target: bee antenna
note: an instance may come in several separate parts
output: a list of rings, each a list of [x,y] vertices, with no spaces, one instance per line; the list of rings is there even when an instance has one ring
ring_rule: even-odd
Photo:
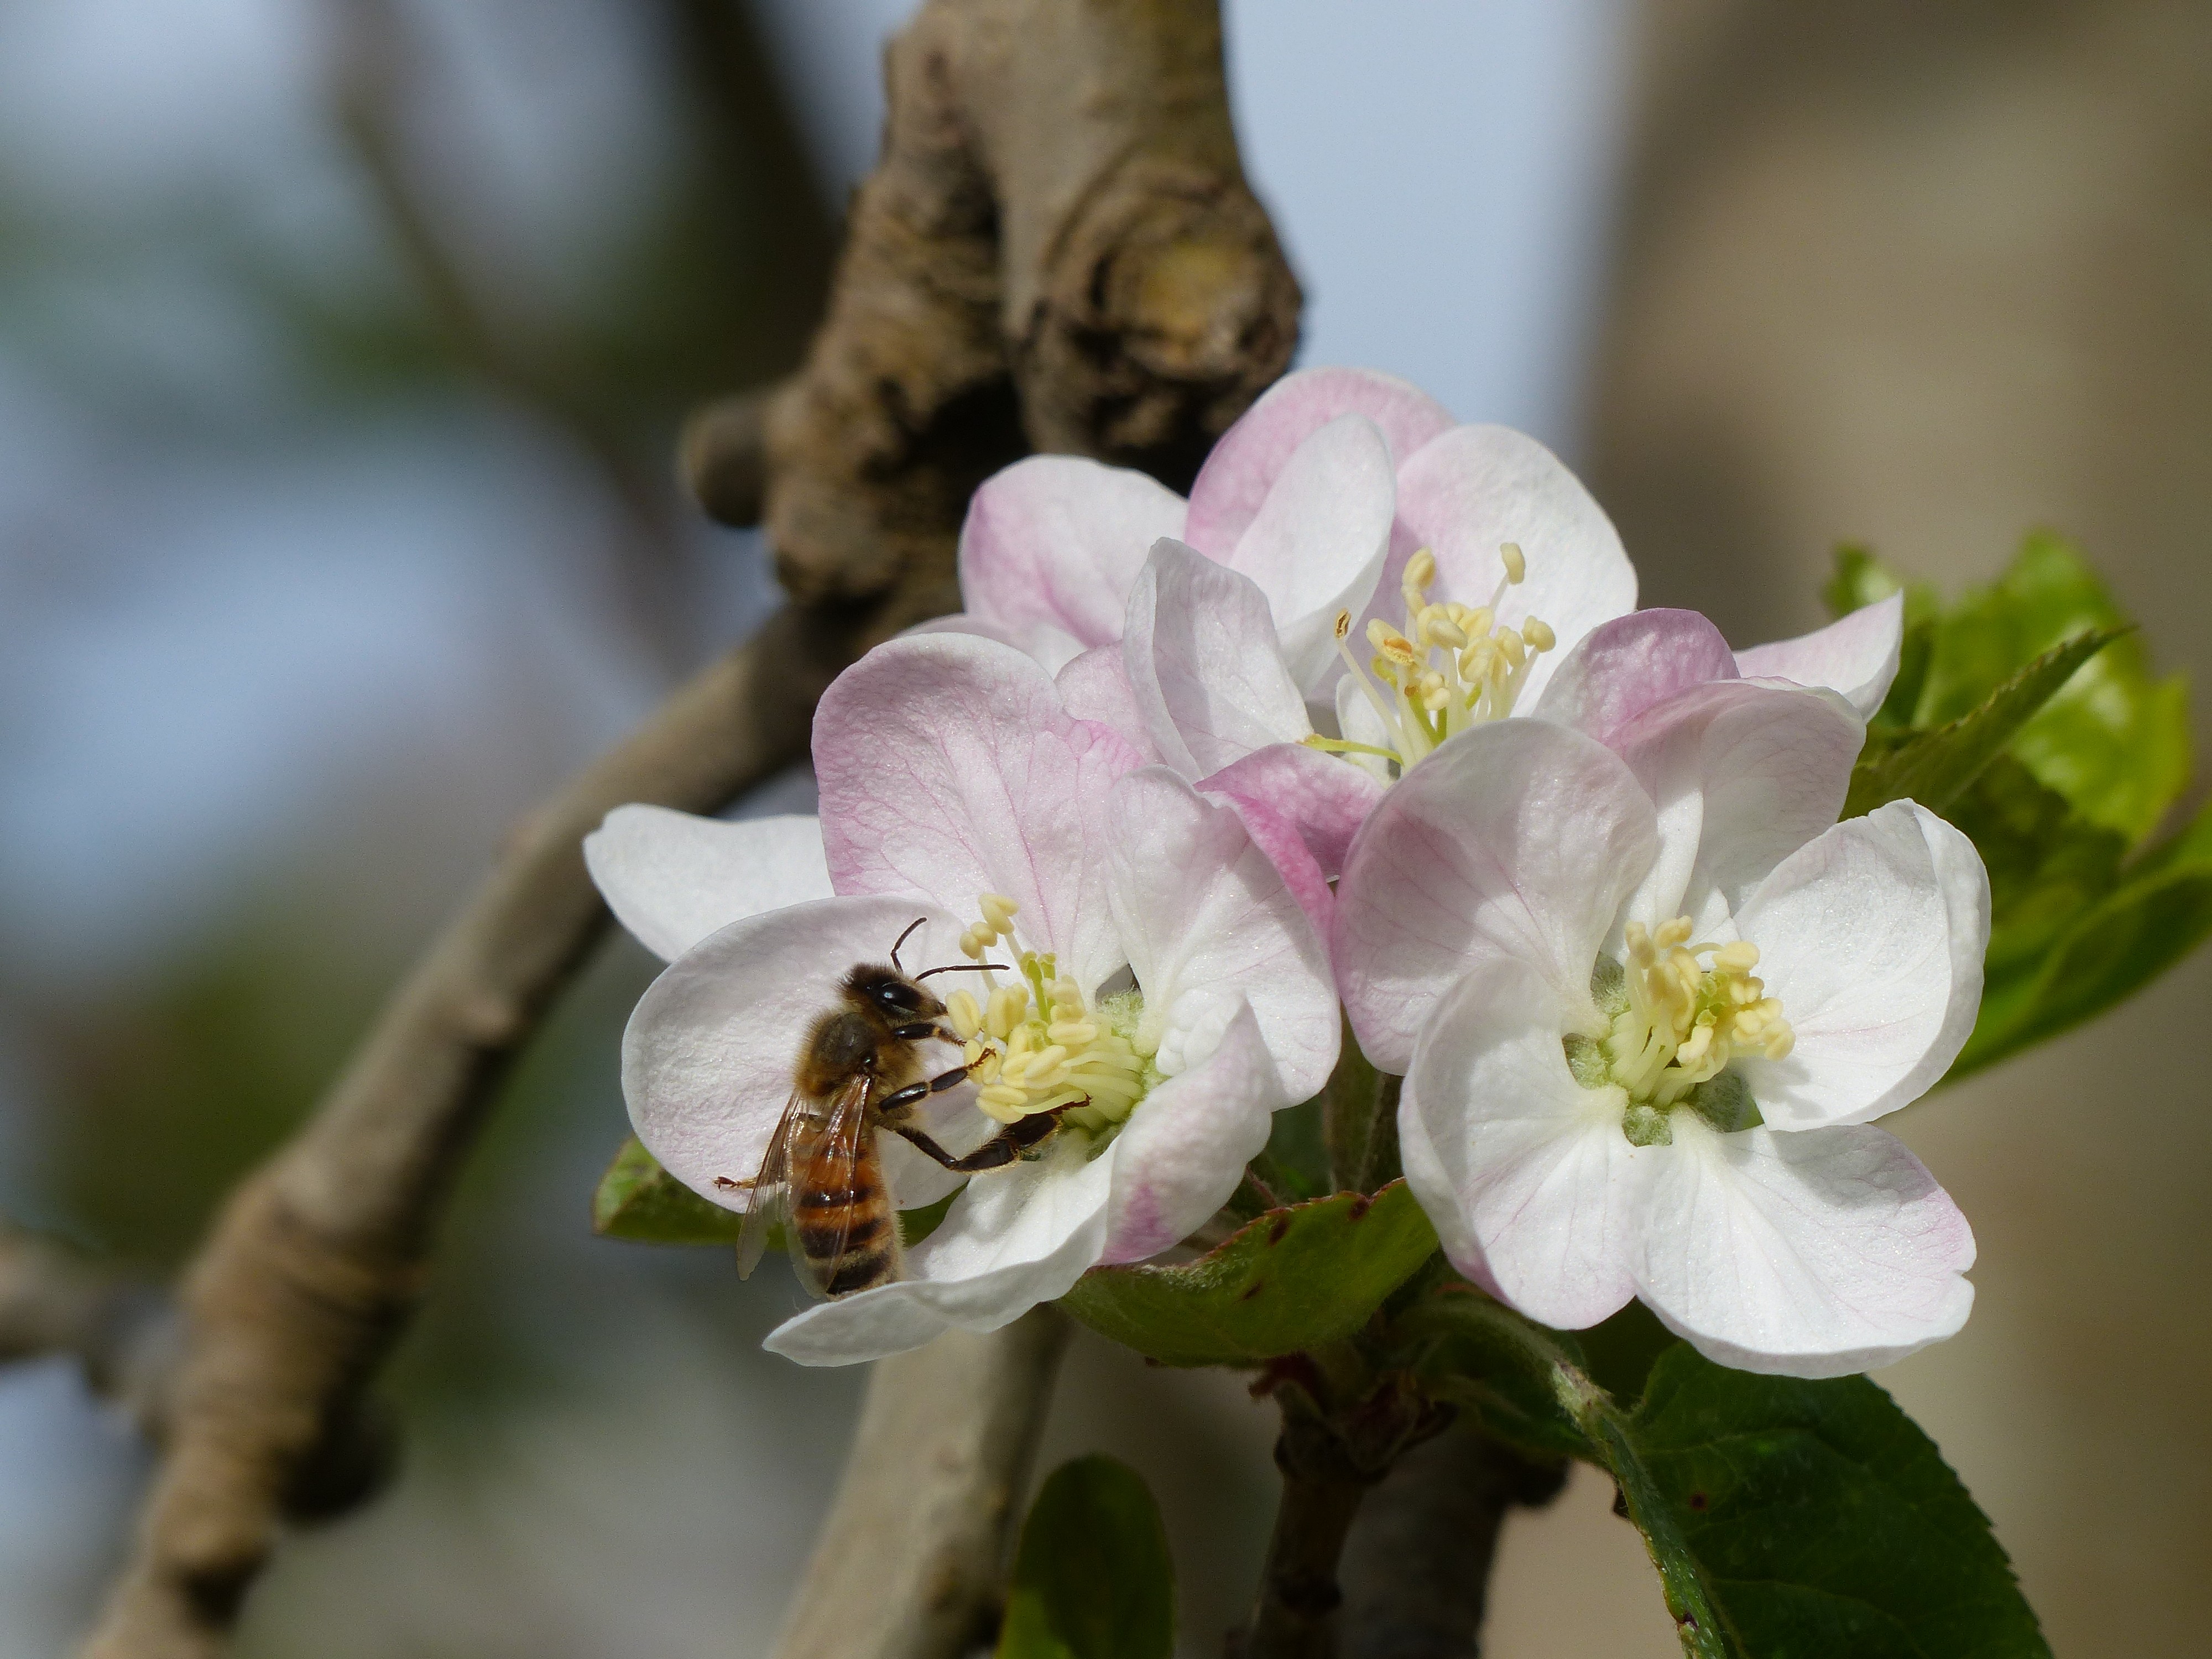
[[[915,932],[925,925],[927,918],[916,918],[899,936],[891,950],[890,957],[895,970],[903,975],[904,971],[899,957],[899,949]]]
[[[955,971],[1012,971],[1007,965],[985,963],[952,964],[932,969],[915,976],[916,982],[939,974]]]

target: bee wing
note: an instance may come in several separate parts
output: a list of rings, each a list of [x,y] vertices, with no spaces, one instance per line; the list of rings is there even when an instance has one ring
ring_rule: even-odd
[[[854,1075],[832,1097],[818,1133],[809,1133],[800,1151],[800,1191],[788,1185],[790,1219],[787,1223],[787,1240],[797,1276],[811,1297],[820,1300],[829,1297],[829,1277],[846,1253],[854,1210],[852,1174],[859,1167],[861,1139],[868,1132],[872,1079],[866,1073]],[[827,1221],[826,1229],[815,1232],[811,1250],[800,1236],[802,1220],[811,1229],[820,1224],[797,1213],[809,1194],[824,1200],[819,1212]],[[839,1172],[833,1185],[823,1185],[825,1170]]]
[[[796,1091],[789,1099],[751,1186],[751,1200],[746,1211],[737,1248],[738,1271],[741,1279],[748,1279],[763,1255],[772,1224],[784,1221],[788,1233],[789,1187],[789,1152],[793,1125],[802,1103]]]

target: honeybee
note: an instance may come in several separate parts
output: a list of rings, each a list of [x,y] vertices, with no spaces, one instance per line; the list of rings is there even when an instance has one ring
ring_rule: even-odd
[[[962,1039],[940,1024],[947,1008],[919,981],[940,973],[999,969],[996,963],[962,963],[907,975],[898,950],[925,921],[917,920],[898,936],[888,964],[856,964],[841,981],[841,1005],[816,1019],[799,1054],[791,1096],[758,1171],[748,1181],[717,1176],[717,1186],[753,1194],[738,1243],[738,1273],[748,1278],[764,1251],[772,1222],[781,1221],[799,1279],[816,1298],[841,1297],[899,1278],[903,1262],[896,1216],[884,1181],[876,1134],[880,1128],[895,1132],[949,1171],[973,1174],[1008,1165],[1047,1139],[1074,1102],[1016,1121],[973,1152],[954,1157],[912,1120],[925,1100],[968,1080],[966,1066],[927,1077],[919,1044],[933,1036],[958,1047]]]

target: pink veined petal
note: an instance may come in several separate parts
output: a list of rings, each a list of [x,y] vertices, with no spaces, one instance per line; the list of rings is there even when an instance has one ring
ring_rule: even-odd
[[[1207,801],[1164,768],[1148,768],[1121,779],[1109,796],[1107,830],[1109,893],[1122,947],[1145,997],[1146,1024],[1164,1031],[1163,1065],[1178,1032],[1200,1030],[1241,999],[1249,1004],[1286,1095],[1278,1104],[1290,1104],[1318,1091],[1335,1063],[1341,1035],[1323,944],[1293,896],[1231,808]]]
[[[1178,541],[1163,540],[1154,547],[1132,590],[1122,644],[1128,682],[1155,748],[1165,763],[1189,780],[1212,774],[1257,748],[1278,742],[1297,742],[1312,731],[1304,701],[1281,659],[1266,598],[1250,579],[1207,558]]]
[[[1342,758],[1298,743],[1284,743],[1256,750],[1199,782],[1200,790],[1265,808],[1293,825],[1325,877],[1340,875],[1355,834],[1385,793],[1386,782]]]
[[[909,1255],[905,1279],[819,1304],[778,1327],[763,1346],[805,1364],[824,1365],[857,1363],[918,1346],[948,1328],[993,1331],[1038,1304],[1061,1297],[1098,1258],[1106,1237],[1115,1148],[1086,1161],[1087,1143],[1079,1135],[1055,1134],[1036,1158],[975,1177],[954,1201],[942,1225]]]
[[[1782,860],[1833,824],[1845,799],[1851,769],[1863,744],[1864,723],[1838,696],[1826,690],[1730,680],[1692,686],[1622,727],[1613,744],[1656,805],[1660,853],[1650,876],[1629,904],[1626,915],[1654,926],[1676,915],[1690,915],[1701,939],[1725,932],[1725,920]]]
[[[1567,1070],[1561,1040],[1577,1014],[1528,963],[1502,958],[1482,963],[1449,991],[1419,1037],[1402,1091],[1400,1115],[1407,1176],[1455,1266],[1528,1316],[1567,1329],[1592,1325],[1623,1306],[1634,1292],[1632,1266],[1653,1149],[1632,1147],[1620,1130],[1626,1100],[1618,1087],[1585,1091]]]
[[[1549,625],[1557,635],[1557,647],[1537,658],[1522,694],[1523,708],[1534,708],[1562,658],[1595,627],[1635,609],[1637,579],[1615,530],[1598,504],[1565,465],[1534,439],[1501,426],[1460,426],[1434,440],[1399,469],[1397,512],[1413,544],[1431,549],[1440,573],[1431,599],[1488,605],[1504,573],[1499,547],[1508,541],[1521,545],[1527,562],[1525,582],[1506,588],[1497,608],[1498,620],[1515,626],[1534,615]],[[1402,622],[1398,589],[1404,557],[1393,556],[1378,586],[1376,609],[1395,626]]]
[[[1201,793],[1233,808],[1253,842],[1271,863],[1312,925],[1318,939],[1328,939],[1333,928],[1335,899],[1329,880],[1297,826],[1261,802],[1205,790],[1201,785]]]
[[[1446,991],[1478,961],[1511,956],[1527,963],[1554,987],[1563,1003],[1595,1013],[1587,992],[1591,967],[1620,904],[1649,870],[1657,848],[1651,804],[1624,763],[1603,746],[1569,729],[1535,720],[1507,720],[1476,728],[1448,741],[1385,795],[1355,838],[1340,883],[1331,948],[1346,1009],[1367,1055],[1383,1069],[1404,1073],[1419,1031]]]
[[[1903,594],[1893,594],[1881,601],[1858,609],[1824,629],[1793,639],[1749,647],[1737,654],[1738,671],[1746,678],[1767,678],[1833,690],[1846,698],[1863,716],[1871,717],[1885,699],[1899,666],[1903,609]]]
[[[958,566],[963,604],[969,615],[1003,628],[1022,641],[1041,624],[1061,631],[1083,648],[1109,643],[1118,638],[1130,586],[1150,545],[1160,537],[1182,535],[1186,509],[1182,499],[1142,473],[1070,456],[1034,456],[1003,469],[975,490],[959,538]]]
[[[1963,1276],[1976,1257],[1971,1229],[1954,1202],[1904,1145],[1880,1129],[1856,1127],[1779,1134],[1761,1127],[1725,1136],[1680,1112],[1652,1184],[1638,1277],[1639,1291],[1667,1326],[1716,1362],[1743,1370],[1817,1378],[1851,1374],[1887,1364],[1960,1330],[1970,1313],[1974,1290]]]
[[[1027,947],[1051,951],[1088,992],[1121,966],[1090,838],[1113,781],[1140,761],[1110,730],[1068,715],[1049,677],[1032,659],[995,642],[958,635],[896,639],[873,649],[830,686],[817,711],[813,748],[829,870],[840,892],[926,895],[955,914],[971,916],[981,893],[1000,893],[1017,902],[1016,933]]]
[[[1657,608],[1635,611],[1599,625],[1562,657],[1543,693],[1525,712],[1571,726],[1616,749],[1620,731],[1638,716],[1689,686],[1737,678],[1736,662],[1717,628],[1701,614],[1688,611]]]
[[[1079,654],[1057,671],[1054,682],[1066,711],[1075,718],[1106,726],[1121,738],[1145,764],[1161,761],[1146,725],[1125,667],[1123,646],[1118,642],[1097,647]]]
[[[896,637],[904,638],[938,634],[961,634],[993,640],[1017,649],[1037,661],[1047,672],[1056,674],[1086,648],[1073,636],[1052,623],[1036,623],[1018,628],[963,612],[925,620],[903,630]]]
[[[1290,675],[1302,690],[1316,690],[1339,672],[1334,628],[1340,612],[1362,613],[1372,597],[1389,547],[1396,501],[1389,447],[1376,425],[1362,415],[1346,415],[1323,426],[1297,447],[1273,482],[1258,513],[1221,562],[1251,578],[1266,596]]]
[[[1380,372],[1344,367],[1298,370],[1279,381],[1217,441],[1193,485],[1187,529],[1179,534],[1206,552],[1224,556],[1244,533],[1295,450],[1322,427],[1346,414],[1363,415],[1376,424],[1389,444],[1395,467],[1455,423],[1448,410],[1410,383]]]
[[[1139,1261],[1170,1247],[1203,1224],[1237,1188],[1247,1164],[1268,1141],[1273,1112],[1294,1100],[1277,1075],[1255,1016],[1247,1004],[1238,1008],[1212,1056],[1158,1085],[1138,1107],[1109,1151],[1115,1160],[1103,1263]]]
[[[746,916],[832,894],[817,818],[809,816],[782,816],[733,822],[702,817],[651,805],[635,804],[617,807],[582,843],[586,869],[619,922],[653,952],[671,962],[726,925]]]
[[[840,1006],[840,981],[857,963],[885,961],[899,934],[915,919],[927,919],[901,951],[908,969],[962,960],[957,945],[963,925],[937,907],[908,897],[871,896],[820,899],[749,917],[726,927],[682,956],[652,983],[633,1012],[622,1044],[623,1088],[635,1130],[665,1169],[700,1195],[731,1209],[746,1208],[746,1196],[716,1182],[753,1178],[793,1089],[793,1067],[815,1018]]]
[[[1911,1103],[1939,1080],[1970,1035],[1979,1004],[1989,924],[1988,878],[1977,851],[1961,832],[1912,802],[1896,802],[1834,826],[1778,866],[1738,911],[1738,927],[1762,951],[1757,972],[1781,1004],[1796,1036],[1791,1054],[1778,1061],[1755,1056],[1735,1060],[1770,1126],[1784,1131],[1865,1122]]]

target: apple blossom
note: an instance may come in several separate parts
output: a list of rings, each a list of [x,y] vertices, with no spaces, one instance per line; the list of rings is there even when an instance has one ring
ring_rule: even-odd
[[[1235,814],[1133,751],[1108,728],[1070,714],[1045,671],[1020,651],[986,639],[937,635],[890,642],[842,674],[820,702],[814,733],[822,817],[716,824],[648,807],[619,808],[586,844],[587,862],[619,919],[672,963],[642,997],[623,1041],[623,1088],[638,1136],[676,1179],[727,1208],[744,1201],[716,1179],[746,1180],[759,1165],[787,1099],[799,1043],[854,963],[883,960],[902,928],[919,919],[908,963],[1006,963],[945,998],[974,1079],[931,1103],[930,1133],[957,1149],[1029,1113],[1060,1110],[1061,1124],[1029,1158],[971,1180],[933,1234],[907,1256],[908,1278],[803,1311],[769,1336],[769,1346],[806,1363],[842,1364],[915,1346],[950,1325],[989,1330],[1065,1291],[1091,1265],[1148,1257],[1188,1234],[1225,1200],[1267,1136],[1270,1113],[1314,1094],[1335,1061],[1339,1019],[1320,937]],[[902,1208],[940,1199],[957,1180],[893,1136],[883,1136],[885,1177]]]
[[[1863,726],[1840,694],[1736,678],[1696,681],[1637,707],[1625,671],[1604,698],[1606,740],[1545,720],[1487,725],[1451,738],[1388,794],[1357,836],[1340,884],[1332,943],[1348,1015],[1370,1059],[1405,1076],[1399,1123],[1407,1173],[1457,1267],[1525,1314],[1557,1327],[1584,1328],[1640,1295],[1669,1328],[1724,1364],[1811,1377],[1887,1363],[1959,1329],[1971,1306],[1972,1233],[1954,1204],[1902,1144],[1868,1122],[1915,1099],[1939,1079],[1972,1030],[1989,918],[1987,875],[1968,840],[1910,801],[1836,823]]]

